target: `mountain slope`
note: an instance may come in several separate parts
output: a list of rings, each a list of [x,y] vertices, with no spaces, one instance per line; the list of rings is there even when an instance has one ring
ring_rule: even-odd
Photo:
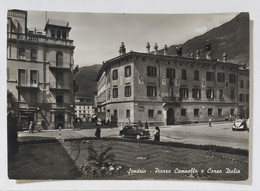
[[[79,84],[79,90],[76,94],[76,95],[81,96],[90,97],[88,98],[94,99],[94,97],[96,90],[96,86],[97,84],[96,79],[97,73],[100,68],[102,65],[97,64],[95,65],[87,66],[79,68],[79,72],[76,73],[75,76],[76,83]]]
[[[228,57],[228,61],[233,62],[239,64],[249,64],[249,13],[241,13],[230,21],[205,33],[205,34],[195,37],[189,40],[183,44],[183,56],[188,56],[190,52],[194,52],[198,49],[200,50],[202,59],[205,56],[205,46],[207,39],[211,44],[211,49],[213,58],[222,60],[222,55],[225,51]],[[176,45],[169,46],[168,53],[170,55],[176,55]],[[159,51],[162,53],[162,50]]]

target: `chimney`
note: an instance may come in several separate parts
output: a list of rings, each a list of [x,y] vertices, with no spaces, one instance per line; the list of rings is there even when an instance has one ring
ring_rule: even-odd
[[[155,43],[154,48],[154,55],[157,55],[158,51],[157,53],[158,50],[158,46],[157,43]]]
[[[176,49],[177,56],[182,56],[182,44],[181,44],[177,46]]]
[[[197,48],[196,53],[196,58],[194,59],[200,59],[200,52]]]
[[[223,62],[227,62],[227,53],[223,53],[222,60],[223,58]]]
[[[150,46],[149,42],[147,42],[146,49],[147,49],[147,53],[150,53]]]
[[[206,54],[206,59],[208,60],[212,60],[211,46],[211,44],[208,39],[205,46]]]
[[[189,57],[193,59],[194,59],[194,52],[190,52]]]
[[[164,50],[164,55],[167,55],[168,48],[167,45],[165,45]]]
[[[206,59],[208,60],[212,60],[212,56],[211,51],[208,51],[206,54]]]
[[[120,45],[119,51],[120,55],[122,55],[126,53],[126,51],[125,47],[124,42],[121,42],[121,47]]]

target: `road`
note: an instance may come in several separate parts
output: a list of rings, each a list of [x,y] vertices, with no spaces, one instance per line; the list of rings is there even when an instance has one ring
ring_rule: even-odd
[[[186,125],[180,125],[160,127],[161,131],[161,141],[174,142],[202,145],[212,145],[225,146],[234,148],[247,149],[249,148],[249,133],[246,131],[232,131],[232,125],[231,121],[226,123],[219,123],[221,124],[214,123],[212,127],[210,127],[206,124]],[[43,131],[39,133],[29,134],[26,132],[19,132],[18,137],[18,141],[23,141],[30,140],[36,138],[41,139],[52,137],[59,139],[60,138],[59,131]],[[84,129],[79,131],[77,130],[61,130],[61,138],[64,139],[68,138],[72,138],[93,137],[95,133],[95,129]],[[105,128],[107,129],[102,129],[101,134],[102,137],[119,137],[120,128]],[[154,127],[149,128],[152,136],[154,131]]]

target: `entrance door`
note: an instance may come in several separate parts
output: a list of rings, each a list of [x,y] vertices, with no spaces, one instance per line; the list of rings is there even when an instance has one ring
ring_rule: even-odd
[[[59,129],[59,127],[64,128],[64,114],[60,113],[58,113],[57,115],[56,113],[55,122],[55,129]]]
[[[171,108],[170,107],[167,111],[167,125],[174,125],[174,121],[175,123],[174,118],[174,110]]]

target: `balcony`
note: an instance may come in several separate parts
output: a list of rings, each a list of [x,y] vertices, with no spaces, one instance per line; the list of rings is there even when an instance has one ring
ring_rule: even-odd
[[[182,97],[176,97],[168,96],[164,96],[166,97],[162,97],[162,101],[167,102],[177,103],[182,102]]]
[[[17,89],[39,89],[39,84],[37,80],[33,80],[29,83],[26,83],[18,82]]]
[[[58,83],[60,84],[50,83],[50,88],[49,89],[53,91],[72,91],[72,89],[69,84],[65,85],[67,84]]]
[[[49,67],[50,70],[55,71],[71,71],[71,62],[63,62],[63,64],[59,65],[56,64],[56,61],[51,61]]]
[[[70,104],[66,103],[52,103],[51,105],[51,109],[70,109],[71,108]]]
[[[68,46],[73,46],[73,40],[63,39],[54,38],[46,37],[45,35],[39,34],[26,34],[16,33],[8,32],[7,35],[8,40],[14,39],[15,40],[21,41],[34,42],[41,43],[54,44]]]

